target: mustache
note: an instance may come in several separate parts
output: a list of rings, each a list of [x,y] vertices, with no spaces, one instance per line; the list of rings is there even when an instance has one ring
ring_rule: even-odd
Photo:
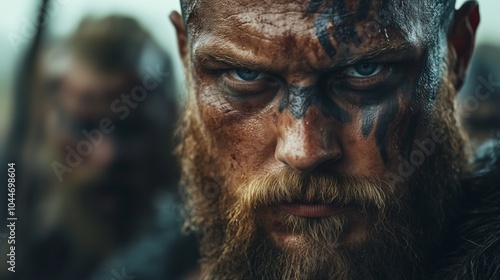
[[[240,251],[249,249],[255,241],[262,242],[257,238],[261,234],[259,226],[258,209],[282,204],[298,202],[303,203],[334,204],[341,207],[351,205],[361,209],[363,213],[373,212],[377,217],[377,226],[383,226],[383,221],[387,211],[394,206],[399,207],[398,202],[390,185],[382,180],[355,176],[337,176],[323,172],[301,172],[287,167],[276,172],[251,178],[237,190],[233,201],[222,207],[226,211],[225,241],[219,259],[229,259]],[[336,248],[339,244],[339,239],[349,221],[345,216],[341,215],[317,219],[308,219],[287,214],[281,212],[280,218],[283,222],[282,226],[295,233],[300,234],[305,246],[310,248],[303,252],[309,252],[311,248],[316,248],[316,253],[329,254],[324,248]]]
[[[374,207],[380,210],[384,209],[387,205],[388,201],[392,203],[397,200],[393,199],[393,190],[387,182],[378,178],[371,178],[351,176],[337,176],[330,174],[315,172],[302,172],[294,170],[290,168],[285,168],[277,172],[256,177],[250,180],[241,188],[237,192],[238,199],[242,206],[247,209],[253,209],[275,205],[298,202],[304,203],[335,204],[341,206],[351,204],[355,204],[364,208],[369,207]]]

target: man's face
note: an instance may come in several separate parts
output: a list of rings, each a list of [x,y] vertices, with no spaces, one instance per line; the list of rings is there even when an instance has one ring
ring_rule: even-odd
[[[431,16],[421,11],[424,4],[396,1],[313,1],[237,1],[199,1],[187,7],[188,41],[184,58],[188,70],[189,104],[185,116],[182,156],[188,204],[192,209],[190,224],[202,232],[203,274],[226,279],[278,279],[367,278],[394,279],[422,276],[436,251],[447,216],[456,206],[459,194],[458,175],[464,162],[463,141],[453,115],[454,82],[448,55],[446,32],[431,25]]]
[[[161,184],[165,183],[165,170],[157,170],[167,168],[165,161],[167,154],[163,148],[168,143],[167,132],[163,126],[165,120],[158,120],[161,114],[154,108],[158,98],[150,92],[148,98],[141,102],[131,101],[130,105],[122,99],[122,95],[130,95],[135,85],[131,77],[122,73],[101,73],[81,60],[75,60],[60,80],[50,105],[50,116],[47,122],[47,146],[52,159],[71,167],[73,171],[64,173],[59,183],[53,175],[52,193],[59,197],[63,204],[61,213],[65,213],[62,222],[87,249],[94,250],[106,250],[129,239],[149,216],[152,196]],[[103,125],[103,120],[109,120],[109,124]],[[83,147],[84,143],[88,143],[90,147]]]

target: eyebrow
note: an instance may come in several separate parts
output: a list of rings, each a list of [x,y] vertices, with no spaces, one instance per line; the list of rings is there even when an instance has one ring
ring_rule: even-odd
[[[217,62],[229,65],[237,68],[260,69],[266,68],[268,71],[272,67],[266,67],[264,63],[259,63],[252,59],[242,59],[238,58],[237,59],[238,55],[232,55],[226,52],[221,52],[217,51],[212,53],[212,52],[200,55],[200,64],[207,66],[211,62]]]
[[[387,45],[362,52],[358,53],[354,53],[353,55],[344,57],[338,61],[338,64],[343,66],[350,65],[366,60],[378,58],[382,58],[393,57],[400,59],[407,58],[416,55],[418,51],[417,47],[408,43],[402,43],[395,45]]]
[[[284,71],[286,67],[281,67],[277,65],[268,57],[258,57],[249,52],[242,51],[241,48],[233,47],[219,47],[223,44],[211,43],[201,47],[195,52],[195,59],[203,66],[210,68],[210,63],[221,63],[236,68],[243,68],[268,72],[279,72]],[[415,56],[419,52],[417,46],[411,44],[406,42],[397,45],[393,44],[380,45],[370,50],[360,52],[352,51],[345,55],[337,55],[338,57],[333,59],[331,65],[322,69],[316,69],[320,71],[329,72],[364,61],[375,59],[392,58],[402,60]]]

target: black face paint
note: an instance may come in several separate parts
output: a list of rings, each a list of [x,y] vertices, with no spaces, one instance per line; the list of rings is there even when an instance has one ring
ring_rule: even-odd
[[[346,0],[310,0],[306,15],[314,17],[314,26],[315,34],[325,53],[331,58],[337,55],[338,51],[332,42],[337,42],[345,53],[348,53],[351,44],[358,47],[362,44],[363,34],[359,34],[355,26],[368,18],[374,0],[359,0],[358,10],[354,12],[348,12]],[[409,81],[401,86],[402,95],[402,99],[411,110],[415,110],[405,124],[407,126],[403,133],[400,145],[400,152],[406,157],[410,154],[415,140],[417,136],[418,126],[423,114],[422,107],[426,99],[433,99],[433,93],[438,85],[434,78],[438,76],[433,71],[439,59],[438,54],[430,54],[429,58],[418,77],[418,81],[411,86]],[[398,102],[398,98],[401,94],[395,94],[382,105],[377,107],[366,106],[362,108],[361,132],[366,139],[374,130],[374,137],[382,159],[385,164],[389,162],[387,143],[389,136],[389,129],[394,122],[400,110]],[[298,88],[290,89],[289,95],[281,102],[280,111],[290,106],[291,113],[297,118],[301,118],[307,113],[307,108],[313,104],[320,106],[322,113],[333,117],[344,122],[350,121],[351,117],[330,98],[323,98],[315,93],[311,88]],[[377,6],[377,24],[387,25],[392,18],[396,8],[391,1],[381,0]],[[328,33],[328,27],[334,25],[334,31]],[[385,30],[382,34],[387,34]]]
[[[386,165],[388,162],[387,147],[386,143],[389,126],[394,122],[401,109],[398,102],[400,98],[403,103],[415,106],[416,99],[413,103],[411,99],[416,96],[413,92],[414,87],[411,87],[409,80],[405,80],[401,85],[398,91],[399,92],[387,93],[388,99],[384,104],[378,105],[365,105],[361,107],[361,112],[362,116],[361,123],[361,131],[364,137],[368,138],[376,123],[377,123],[375,130],[375,139],[381,156]],[[404,129],[403,134],[405,138],[414,139],[414,136],[405,134],[407,132],[412,133],[409,129],[414,127],[418,121],[418,112],[417,115],[413,115],[411,120],[409,121],[410,125]],[[408,143],[403,142],[407,140],[403,140],[400,145],[402,154],[405,148],[406,149]],[[406,123],[400,125],[406,125]]]
[[[390,126],[394,121],[399,111],[399,107],[397,99],[397,95],[393,95],[387,102],[387,104],[381,108],[378,120],[377,127],[375,131],[375,138],[377,146],[379,149],[383,162],[387,165],[389,159],[387,151],[387,141],[388,131]]]
[[[377,118],[376,118],[378,114],[378,110],[370,106],[368,106],[362,108],[362,132],[364,137],[367,138],[371,132],[373,128],[375,122]]]
[[[337,53],[336,49],[331,42],[331,35],[327,31],[328,26],[331,21],[331,15],[332,11],[331,7],[326,9],[326,11],[320,11],[320,13],[317,17],[314,22],[314,28],[316,36],[318,39],[326,54],[332,59]],[[324,0],[311,0],[309,4],[308,8],[306,12],[307,15],[311,15],[318,12],[322,3],[323,5]]]
[[[425,56],[426,58],[422,67],[419,72],[418,77],[410,96],[410,107],[415,108],[433,107],[432,106],[428,106],[436,100],[436,95],[439,94],[439,90],[441,83],[441,78],[444,74],[440,66],[443,59],[440,51],[441,49],[437,46],[439,43],[437,38],[433,43],[431,43]],[[409,122],[407,130],[403,136],[401,142],[401,153],[404,158],[409,158],[416,140],[419,123],[423,115],[422,109],[419,109],[412,117]]]
[[[316,12],[324,1],[325,0],[311,0],[308,7],[307,12],[307,14],[311,14]]]
[[[414,141],[416,137],[416,130],[420,116],[420,112],[415,112],[411,117],[403,134],[400,145],[400,153],[403,158],[409,157]],[[403,101],[408,104],[409,108],[417,108],[418,104],[418,95],[419,89],[415,86],[411,87],[408,80],[402,85]]]
[[[358,11],[354,15],[347,10],[345,0],[333,0],[333,3],[323,0],[310,0],[306,14],[309,15],[318,14],[314,22],[315,33],[326,54],[332,59],[337,54],[337,50],[331,42],[332,36],[339,42],[346,52],[350,51],[348,49],[349,42],[353,42],[356,47],[360,46],[362,42],[361,36],[356,31],[356,22],[365,20],[368,16],[372,1],[373,0],[360,0]],[[330,35],[327,30],[330,24],[335,25],[335,31]],[[321,10],[321,6],[325,7]]]
[[[345,4],[345,0],[334,0],[332,5],[331,12],[331,20],[335,26],[335,30],[334,34],[337,39],[340,39],[341,42],[344,43],[351,38],[351,36],[354,31],[355,27],[355,23],[352,16],[348,11]]]
[[[401,96],[403,101],[412,113],[410,118],[404,123],[405,127],[403,131],[399,146],[401,156],[407,160],[410,156],[416,139],[419,126],[423,113],[422,108],[426,106],[435,99],[435,95],[439,93],[441,72],[437,71],[432,71],[430,67],[438,68],[440,58],[436,58],[436,54],[429,54],[417,76],[417,81],[412,84],[411,81],[404,81],[400,87],[400,93],[391,97],[383,107],[377,110],[370,106],[362,107],[362,133],[366,139],[373,129],[374,123],[377,122],[375,133],[375,139],[384,163],[388,164],[387,143],[387,136],[389,127],[394,121],[400,110],[398,103],[398,96]],[[376,118],[377,114],[380,117]]]
[[[289,88],[288,93],[280,103],[279,111],[281,112],[288,108],[293,116],[297,119],[303,118],[310,106],[317,105],[320,109],[323,115],[327,117],[331,117],[343,123],[349,122],[351,119],[350,115],[333,100],[327,96],[323,96],[316,86],[304,87],[290,85]]]
[[[291,114],[297,119],[301,119],[306,113],[308,109],[312,104],[313,95],[314,87],[306,87],[290,86],[289,91],[285,98],[284,98],[280,104],[280,108],[279,109],[281,113],[285,108],[289,108]]]
[[[327,29],[330,20],[330,16],[326,14],[319,14],[314,23],[314,27],[316,35],[323,49],[327,55],[331,58],[336,57],[334,56],[338,53],[336,49],[333,45],[330,40],[330,34],[328,34]]]

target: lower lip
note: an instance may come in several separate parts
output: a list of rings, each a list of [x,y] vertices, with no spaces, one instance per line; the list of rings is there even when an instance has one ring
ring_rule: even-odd
[[[281,209],[291,215],[309,218],[322,218],[334,216],[339,214],[345,209],[342,207],[335,206],[324,204],[311,204],[295,203],[290,204],[281,205]]]

